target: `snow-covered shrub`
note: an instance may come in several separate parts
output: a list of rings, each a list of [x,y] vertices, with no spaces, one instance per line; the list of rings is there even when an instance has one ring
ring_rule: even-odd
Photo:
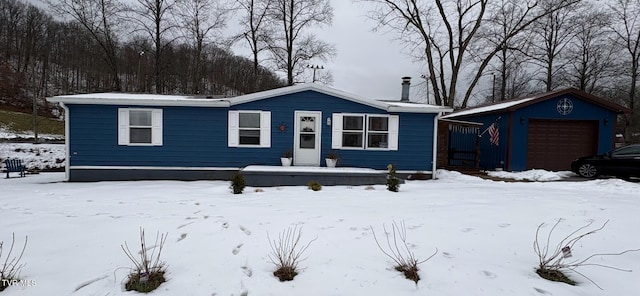
[[[134,266],[125,285],[125,289],[129,291],[133,290],[146,293],[154,290],[162,283],[166,281],[164,277],[166,270],[166,266],[160,259],[162,249],[167,238],[167,234],[156,234],[156,238],[153,246],[147,248],[145,237],[144,229],[140,227],[140,236],[141,250],[138,252],[139,258],[132,253],[126,242],[121,247],[129,259],[133,262]]]

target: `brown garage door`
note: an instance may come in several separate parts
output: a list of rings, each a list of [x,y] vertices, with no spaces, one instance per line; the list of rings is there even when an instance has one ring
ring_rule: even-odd
[[[527,169],[534,169],[559,170],[569,170],[571,161],[578,157],[595,154],[597,150],[598,126],[598,121],[579,121],[557,120],[539,120],[531,119],[528,126],[527,161]]]

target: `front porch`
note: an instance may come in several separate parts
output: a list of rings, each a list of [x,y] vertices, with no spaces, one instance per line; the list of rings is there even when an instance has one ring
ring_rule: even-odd
[[[264,166],[252,165],[243,168],[239,171],[244,175],[245,181],[247,186],[261,187],[276,186],[298,186],[305,185],[311,181],[317,181],[324,186],[341,185],[351,185],[355,186],[362,185],[386,184],[387,171],[364,168],[336,167],[338,168],[320,167],[294,166]]]

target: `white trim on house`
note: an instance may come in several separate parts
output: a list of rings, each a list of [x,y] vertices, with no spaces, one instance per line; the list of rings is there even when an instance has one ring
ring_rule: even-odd
[[[189,96],[165,95],[118,93],[100,93],[56,96],[47,98],[49,102],[55,103],[78,104],[123,105],[152,106],[180,106],[203,107],[228,107],[274,97],[306,91],[310,90],[358,103],[380,109],[389,112],[426,113],[431,113],[452,112],[452,108],[420,103],[409,103],[397,101],[385,101],[369,99],[315,83],[307,83],[290,86],[229,98],[212,98]]]
[[[127,105],[150,106],[182,106],[205,107],[229,107],[229,102],[225,99],[210,99],[191,96],[164,95],[150,94],[111,93],[93,93],[91,94],[65,95],[50,97],[46,99],[53,103],[59,102],[69,104],[88,104],[111,105]]]
[[[63,103],[61,101],[60,106],[63,107],[65,120],[64,119],[65,131],[65,153],[66,157],[65,174],[65,181],[69,181],[70,173],[70,166],[71,162],[70,155],[71,155],[70,150],[70,115],[68,107]]]
[[[437,162],[438,142],[438,125],[441,115],[438,115],[434,116],[434,126],[433,139],[432,166],[432,171],[435,172],[437,169]],[[432,174],[432,179],[436,179],[436,177],[435,173]]]
[[[69,170],[70,169],[79,170],[190,170],[194,171],[227,170],[232,171],[241,169],[237,167],[179,167],[157,166],[70,166]]]
[[[477,122],[466,121],[451,119],[445,119],[441,117],[439,117],[440,122],[441,121],[444,121],[452,123],[464,124],[469,125],[474,125],[481,126],[485,124]]]
[[[293,158],[294,166],[321,166],[322,136],[323,116],[321,111],[312,111],[296,110],[294,113],[294,123]],[[314,138],[314,144],[313,148],[305,147],[300,147],[300,141],[303,134],[309,135],[313,134]],[[314,127],[312,131],[301,130],[302,125],[301,120],[304,117],[311,117],[314,119],[313,124]]]
[[[528,102],[537,98],[534,97],[530,98],[526,98],[518,100],[505,102],[482,107],[474,107],[454,112],[441,117],[442,119],[446,119],[455,118],[460,116],[471,115],[489,112],[506,109],[513,106]]]

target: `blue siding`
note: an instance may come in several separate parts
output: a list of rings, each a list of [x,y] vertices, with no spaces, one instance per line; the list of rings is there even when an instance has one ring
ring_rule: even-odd
[[[527,144],[527,134],[529,119],[553,119],[576,120],[595,120],[599,122],[598,127],[598,138],[597,153],[604,153],[613,149],[614,127],[616,120],[616,113],[612,111],[586,101],[572,95],[564,95],[513,111],[513,128],[514,130],[512,142],[513,148],[511,157],[512,161],[511,165],[513,170],[526,170]],[[563,98],[569,98],[573,104],[573,109],[571,113],[566,115],[562,115],[556,110],[557,101]],[[520,118],[523,118],[523,124],[520,123]],[[606,119],[607,125],[604,124]]]
[[[465,118],[465,120],[474,122],[483,123],[482,127],[480,129],[481,137],[479,138],[480,160],[479,166],[483,169],[492,170],[499,168],[506,169],[507,159],[507,153],[509,129],[509,119],[507,114],[502,113],[500,114],[495,114]],[[490,136],[487,129],[493,122],[497,122],[499,133],[499,141],[498,146],[490,144]]]
[[[529,119],[577,120],[595,120],[599,122],[598,135],[598,153],[604,153],[610,151],[613,147],[614,131],[617,114],[610,110],[581,99],[572,95],[564,95],[549,99],[509,112],[503,112],[480,116],[465,116],[464,120],[484,123],[483,130],[487,127],[499,116],[500,140],[500,145],[496,147],[489,144],[488,134],[482,137],[480,144],[481,155],[480,168],[485,169],[493,169],[501,167],[505,169],[516,171],[526,170],[527,158],[527,138]],[[573,104],[573,109],[570,114],[562,115],[556,109],[557,101],[563,98],[570,98]],[[507,161],[507,148],[511,143],[510,161]]]
[[[321,111],[323,119],[321,141],[323,156],[331,150],[331,126],[326,125],[326,119],[336,112],[386,114],[383,110],[311,91],[300,92],[300,93],[287,95],[236,105],[231,108],[177,107],[163,107],[163,146],[119,146],[117,139],[117,108],[137,106],[68,105],[70,110],[70,166],[157,166],[180,167],[241,167],[249,165],[280,165],[280,157],[285,150],[293,149],[294,133],[294,111]],[[389,163],[395,164],[399,170],[431,171],[433,155],[433,121],[435,114],[423,114],[399,113],[399,151],[339,150],[341,158],[338,166],[365,167],[384,170]],[[271,148],[228,147],[227,140],[228,110],[256,110],[271,111]],[[281,123],[288,128],[282,133],[278,128]]]

